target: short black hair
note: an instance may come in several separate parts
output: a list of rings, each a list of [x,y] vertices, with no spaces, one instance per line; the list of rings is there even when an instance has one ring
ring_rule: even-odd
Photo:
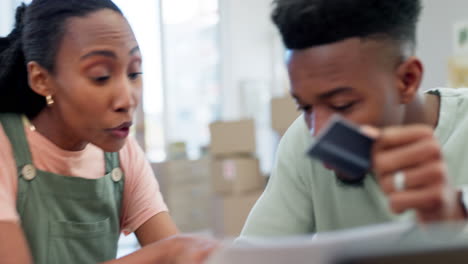
[[[300,50],[320,45],[333,43],[347,38],[356,37],[362,38],[383,37],[408,45],[414,50],[416,42],[416,25],[422,8],[420,0],[274,0],[273,5],[272,19],[279,30],[286,48],[293,50]]]
[[[17,9],[14,30],[6,37],[0,38],[0,112],[9,112],[25,114],[31,118],[37,115],[46,105],[45,99],[33,91],[28,84],[27,62],[34,61],[50,72],[54,72],[57,52],[66,30],[67,19],[74,17],[83,17],[93,12],[103,9],[109,9],[121,14],[121,10],[110,0],[33,0],[30,5],[21,4]]]

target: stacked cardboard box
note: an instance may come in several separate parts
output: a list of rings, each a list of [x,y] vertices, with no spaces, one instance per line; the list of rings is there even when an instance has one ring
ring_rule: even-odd
[[[456,56],[449,59],[449,75],[450,87],[458,88],[461,87],[468,87],[468,56]]]
[[[256,148],[255,129],[255,125],[253,119],[244,119],[246,120],[223,122],[215,122],[210,124],[211,143],[210,148],[211,153],[214,157],[240,155],[249,155],[255,152]]]
[[[231,157],[214,158],[212,165],[212,183],[215,193],[223,195],[237,194],[241,194],[261,189],[264,185],[264,180],[260,172],[259,160],[256,158],[248,156],[229,156]]]
[[[210,125],[211,141],[212,167],[211,172],[213,192],[214,192],[213,203],[213,230],[215,235],[221,237],[233,237],[239,235],[248,214],[253,205],[262,192],[265,185],[265,179],[260,172],[259,160],[255,156],[256,145],[254,120],[244,120],[228,122],[215,122]]]
[[[219,237],[237,237],[242,229],[249,213],[255,203],[263,192],[263,190],[255,190],[257,191],[249,192],[244,194],[220,196],[215,196],[214,201],[213,220],[214,218],[213,228],[214,234]]]
[[[210,175],[211,167],[211,162],[208,158],[198,160],[172,160],[160,163],[152,163],[156,176],[159,182],[162,193],[169,208],[170,213],[174,221],[181,231],[186,232],[194,232],[211,229],[212,194],[211,179]]]
[[[281,136],[283,135],[292,123],[296,120],[300,113],[297,109],[296,104],[289,94],[285,96],[271,99],[271,124],[273,129]]]

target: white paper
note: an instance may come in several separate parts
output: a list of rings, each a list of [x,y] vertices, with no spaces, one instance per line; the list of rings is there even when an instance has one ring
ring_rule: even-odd
[[[327,263],[346,249],[350,245],[356,245],[356,243],[365,243],[375,242],[381,245],[386,243],[390,244],[396,242],[404,233],[412,228],[414,224],[410,222],[400,222],[353,229],[337,232],[323,233],[308,236],[274,239],[239,239],[234,242],[228,243],[209,258],[206,264],[313,264],[320,264]]]

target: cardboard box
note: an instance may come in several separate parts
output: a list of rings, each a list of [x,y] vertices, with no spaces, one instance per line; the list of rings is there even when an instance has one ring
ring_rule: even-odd
[[[287,96],[274,98],[271,101],[271,124],[273,129],[281,135],[283,135],[289,127],[298,117],[301,113],[297,109],[296,103],[294,101],[288,94]]]
[[[212,206],[211,202],[213,193],[211,182],[211,159],[201,159],[199,160],[172,160],[160,163],[153,163],[152,167],[159,182],[160,188],[166,203],[169,209],[169,213],[180,230],[184,232],[192,232],[209,229],[210,227],[210,217]]]
[[[239,235],[243,227],[249,213],[257,200],[264,191],[257,191],[241,195],[225,196],[214,196],[213,225],[213,229],[214,235],[221,238],[226,237],[235,237]]]
[[[232,157],[223,159],[214,159],[212,162],[212,183],[214,192],[220,194],[239,194],[251,191],[263,189],[265,185],[265,178],[260,174],[259,159],[251,157],[233,156]]]
[[[183,232],[192,232],[209,229],[210,225],[211,204],[212,194],[211,185],[206,183],[200,183],[196,184],[189,184],[172,187],[167,190],[166,202],[169,208],[170,215],[178,227]]]
[[[173,160],[160,163],[153,163],[151,164],[154,171],[156,177],[159,183],[163,196],[166,196],[167,191],[166,190],[175,186],[186,184],[207,183],[211,182],[211,159],[201,159],[199,160]]]
[[[468,56],[458,56],[450,58],[449,63],[449,75],[450,87],[457,88],[464,87],[468,87]]]
[[[200,232],[202,231],[211,230],[210,219],[211,207],[204,205],[205,208],[194,207],[184,208],[176,208],[170,211],[170,214],[174,222],[180,231],[184,233],[190,232]]]
[[[167,189],[167,194],[165,200],[170,209],[173,208],[189,207],[195,205],[205,204],[208,203],[213,193],[212,191],[211,184],[207,183],[200,183],[196,184],[188,184],[177,186]]]
[[[170,160],[186,160],[187,158],[187,154],[186,143],[184,142],[173,142],[168,144],[166,149],[167,159]]]
[[[246,154],[255,153],[256,149],[255,132],[255,126],[254,121],[250,119],[245,120],[224,122],[215,122],[210,124],[211,142],[210,150],[213,156],[236,154]]]

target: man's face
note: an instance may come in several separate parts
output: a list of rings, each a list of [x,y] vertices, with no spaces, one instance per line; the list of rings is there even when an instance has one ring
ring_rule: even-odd
[[[292,52],[288,62],[288,69],[292,87],[291,92],[296,101],[299,108],[304,111],[306,122],[312,134],[316,135],[324,126],[333,114],[338,114],[347,119],[359,124],[366,124],[381,127],[402,124],[404,116],[404,109],[397,86],[399,81],[396,72],[400,61],[391,45],[382,40],[363,40],[359,38],[351,38],[342,41],[302,50],[296,50]]]

